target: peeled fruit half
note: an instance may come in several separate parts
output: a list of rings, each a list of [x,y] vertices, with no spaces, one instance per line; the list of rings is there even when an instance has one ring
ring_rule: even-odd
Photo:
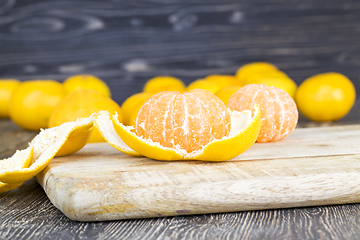
[[[259,133],[261,124],[260,111],[259,107],[255,106],[254,115],[249,111],[237,112],[239,111],[229,111],[223,103],[215,95],[205,90],[197,89],[181,94],[173,91],[163,92],[155,95],[144,104],[138,115],[135,134],[132,127],[128,127],[124,125],[117,120],[116,115],[111,118],[112,122],[98,119],[109,119],[109,113],[103,112],[96,118],[96,123],[104,128],[112,131],[111,137],[105,138],[115,148],[127,154],[129,150],[127,146],[137,153],[147,157],[159,160],[192,160],[215,161],[223,161],[228,160],[242,153],[250,148],[254,143]]]

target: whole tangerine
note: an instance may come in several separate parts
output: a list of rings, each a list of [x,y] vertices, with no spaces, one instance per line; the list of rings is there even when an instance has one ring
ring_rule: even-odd
[[[98,91],[104,95],[106,97],[112,98],[111,97],[111,92],[108,86],[104,81],[97,77],[93,75],[89,74],[81,74],[79,75],[74,75],[67,78],[63,83],[64,87],[68,94],[74,91],[80,90],[83,89],[92,89]]]
[[[143,88],[143,92],[150,93],[154,93],[152,94],[158,93],[164,91],[177,91],[181,92],[185,91],[185,84],[179,79],[175,77],[171,76],[157,76],[153,78],[152,78],[146,82]]]
[[[213,94],[208,91],[200,89],[195,89],[188,92],[181,93],[174,91],[165,91],[157,94],[147,100],[138,113],[136,123],[136,132],[138,136],[156,142],[165,147],[176,149],[182,149],[189,153],[200,149],[207,144],[215,139],[220,139],[229,134],[231,123],[231,117],[224,103]]]
[[[10,101],[13,93],[15,89],[20,83],[21,82],[15,79],[0,79],[0,118],[9,118],[10,114]]]
[[[236,77],[241,81],[247,84],[247,79],[253,75],[255,74],[268,72],[277,71],[278,71],[278,68],[274,65],[270,63],[266,62],[251,62],[253,63],[248,63],[242,66],[238,69],[236,73]]]
[[[299,87],[295,99],[299,109],[299,111],[311,120],[320,122],[325,121],[336,121],[347,115],[355,103],[356,97],[356,90],[351,80],[341,73],[329,72],[315,75],[306,79]]]
[[[291,133],[296,127],[298,120],[298,111],[295,102],[288,93],[281,89],[274,87],[270,87],[264,84],[250,84],[241,88],[231,96],[228,102],[228,107],[232,110],[242,111],[245,110],[251,110],[255,103],[260,106],[262,118],[261,121],[261,128],[256,142],[271,142],[280,141]]]
[[[21,127],[28,130],[38,131],[42,128],[47,128],[51,114],[57,104],[66,96],[66,92],[62,84],[53,80],[32,80],[30,81],[22,82],[15,89],[12,95],[10,103],[10,118]]]

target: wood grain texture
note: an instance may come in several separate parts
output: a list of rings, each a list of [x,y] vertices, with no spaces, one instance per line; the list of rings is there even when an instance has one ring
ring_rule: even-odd
[[[133,93],[141,91],[144,82],[153,76],[163,74],[173,75],[182,78],[186,83],[212,73],[232,74],[241,64],[260,60],[272,62],[287,73],[299,84],[308,76],[321,72],[334,71],[345,73],[359,89],[359,30],[360,6],[358,0],[326,1],[248,0],[244,1],[222,0],[171,1],[159,0],[154,1],[96,0],[86,1],[0,0],[0,77],[14,77],[22,80],[35,79],[55,79],[61,81],[71,74],[90,73],[100,76],[111,86],[114,98],[119,103]],[[70,220],[52,205],[35,179],[31,179],[14,191],[0,195],[0,239],[225,239],[358,239],[360,235],[360,204],[355,204],[215,214],[104,222],[81,223]],[[0,120],[0,158],[9,157],[17,149],[24,148],[35,133],[23,131],[8,120]],[[333,123],[314,123],[300,116],[299,127],[338,125],[360,123],[360,110],[358,102],[351,113],[340,121]]]
[[[126,220],[103,222],[93,222],[87,223],[70,220],[53,205],[35,179],[31,179],[15,190],[0,195],[0,239],[129,239],[263,239],[358,239],[360,232],[360,204],[335,205],[329,206],[239,212],[188,216],[169,217],[150,219]],[[12,139],[11,143],[1,138],[5,143],[0,145],[0,158],[6,157],[14,152],[18,147],[14,146],[13,142],[25,147],[28,143],[25,137],[30,133],[19,129],[15,124],[8,120],[0,120],[0,127],[2,131],[0,136],[5,135]],[[353,114],[360,114],[360,106],[356,104]],[[340,123],[332,123],[333,126]]]
[[[210,74],[233,74],[243,64],[254,61],[270,61],[289,74],[299,85],[305,78],[318,73],[333,71],[345,74],[360,88],[359,61],[360,48],[358,27],[360,23],[360,5],[357,0],[334,1],[286,1],[248,0],[239,2],[231,0],[164,1],[128,1],[122,0],[94,1],[56,1],[2,0],[0,7],[0,77],[14,77],[22,80],[35,79],[55,79],[61,81],[71,75],[81,73],[92,73],[104,79],[110,86],[115,100],[120,103],[133,93],[140,92],[145,81],[156,75],[173,75],[182,79],[187,83]]]
[[[357,204],[302,208],[254,211],[229,213],[171,217],[103,222],[76,222],[69,219],[53,206],[44,193],[41,187],[33,179],[28,181],[18,189],[6,194],[2,194],[0,200],[0,239],[7,239],[357,239],[360,231],[360,205]]]
[[[360,124],[349,126],[297,129],[287,138],[279,142],[263,144],[257,143],[247,152],[225,162],[177,161],[158,161],[146,158],[133,157],[120,153],[106,143],[89,144],[77,153],[69,156],[53,159],[43,172],[37,175],[37,179],[54,205],[70,218],[79,221],[96,221],[212,213],[281,208],[350,203],[360,202],[360,144]]]

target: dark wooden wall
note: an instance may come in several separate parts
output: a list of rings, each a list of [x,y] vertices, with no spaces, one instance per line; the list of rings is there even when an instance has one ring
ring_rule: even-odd
[[[145,0],[140,1],[118,0],[76,0],[72,1],[56,0],[0,0],[0,78],[17,78],[22,80],[37,79],[53,79],[61,81],[72,74],[85,73],[94,74],[105,80],[111,87],[114,99],[120,103],[131,94],[141,91],[145,81],[156,75],[172,75],[180,78],[187,83],[210,74],[233,74],[242,64],[254,61],[270,61],[291,76],[298,84],[311,75],[324,72],[335,71],[346,74],[360,90],[360,1],[345,0],[341,1],[265,0],[248,0],[244,1],[226,0]]]

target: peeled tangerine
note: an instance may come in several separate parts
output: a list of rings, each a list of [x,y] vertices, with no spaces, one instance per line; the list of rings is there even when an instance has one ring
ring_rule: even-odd
[[[92,115],[88,118],[80,118],[72,122],[66,122],[58,126],[43,130],[29,143],[29,147],[15,153],[12,157],[0,161],[0,193],[11,190],[18,187],[25,181],[35,176],[47,166],[53,157],[68,155],[80,150],[88,141],[92,133],[94,125],[107,142],[112,146],[122,152],[132,156],[144,156],[161,160],[171,160],[192,159],[210,161],[221,161],[230,159],[249,149],[254,143],[259,133],[261,124],[260,109],[256,106],[253,114],[248,110],[241,112],[228,110],[219,98],[207,91],[198,89],[183,94],[173,91],[163,92],[155,95],[146,102],[139,112],[136,124],[137,135],[132,131],[131,126],[127,127],[120,123],[116,113],[111,118],[107,110]]]
[[[136,133],[132,132],[133,128],[125,126],[118,121],[115,115],[111,117],[107,112],[101,112],[96,117],[95,126],[108,143],[120,151],[130,155],[136,156],[143,155],[150,158],[161,160],[190,160],[192,159],[210,161],[222,161],[230,159],[240,154],[250,148],[254,143],[260,130],[261,120],[259,107],[255,106],[253,116],[251,110],[246,110],[241,112],[228,110],[221,100],[211,93],[205,90],[200,89],[196,89],[189,92],[180,93],[175,91],[167,91],[159,93],[150,98],[143,106],[138,114],[136,122]]]
[[[264,84],[250,84],[241,88],[231,96],[228,102],[228,107],[232,110],[242,111],[247,109],[251,109],[254,104],[258,104],[260,106],[262,118],[261,121],[261,129],[256,142],[273,142],[281,140],[290,134],[296,127],[298,119],[298,111],[295,102],[289,94],[283,90],[278,88],[268,86]]]

